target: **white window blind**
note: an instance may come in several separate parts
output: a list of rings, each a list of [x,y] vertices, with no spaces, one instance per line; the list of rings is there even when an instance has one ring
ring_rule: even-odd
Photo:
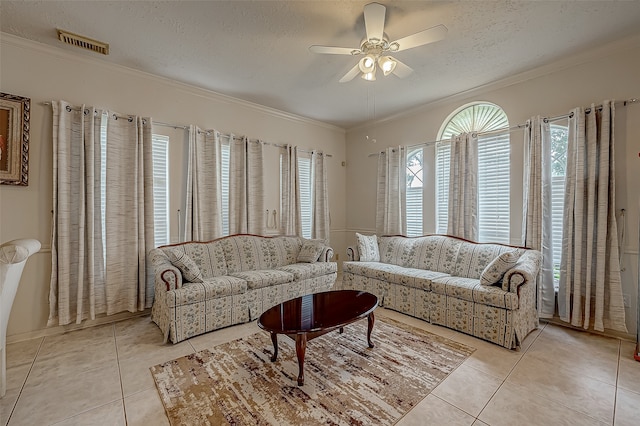
[[[406,202],[406,210],[407,232],[407,236],[418,236],[423,235],[423,190],[424,186],[423,179],[423,148],[410,152],[407,159],[407,179]]]
[[[564,212],[564,200],[566,169],[566,153],[568,141],[568,127],[559,125],[550,125],[551,134],[552,168],[552,228],[553,260],[554,268],[554,279],[556,290],[558,289],[561,258]]]
[[[437,233],[442,234],[447,234],[448,218],[448,199],[449,177],[450,153],[451,151],[449,142],[441,142],[436,145],[436,221]]]
[[[510,178],[510,157],[509,153],[510,149],[509,133],[492,136],[479,136],[478,141],[478,216],[479,222],[478,231],[478,240],[482,242],[495,242],[508,244],[510,240],[509,228],[510,222]]]
[[[480,135],[478,139],[478,240],[482,242],[490,242],[509,243],[510,221],[509,197],[510,193],[509,177],[510,173],[510,139],[508,133],[492,135]],[[507,128],[509,124],[505,113],[499,106],[487,103],[475,103],[463,108],[449,119],[440,131],[439,139],[444,140],[465,132],[488,132],[496,129]],[[436,223],[438,233],[446,233],[448,222],[448,206],[450,151],[450,142],[441,142],[436,145]]]
[[[302,235],[305,238],[311,238],[312,218],[313,214],[312,209],[312,187],[311,164],[311,158],[298,157],[298,167],[300,191],[300,200]]]
[[[222,216],[222,231],[223,235],[229,235],[229,176],[230,154],[230,143],[221,143],[221,188]]]
[[[170,243],[169,208],[169,163],[168,161],[169,137],[162,135],[153,134],[152,139],[153,186],[154,208],[154,237],[156,247]]]
[[[106,157],[107,149],[106,143],[107,135],[107,125],[108,119],[106,113],[103,112],[101,116],[100,139],[100,147],[101,151],[100,154],[101,158],[100,162],[101,166],[100,171],[100,190],[101,192],[100,197],[101,217],[100,219],[101,223],[102,239],[103,245],[106,241],[106,228],[105,224],[106,210],[106,167],[107,155]],[[106,262],[106,251],[103,250],[103,261]]]

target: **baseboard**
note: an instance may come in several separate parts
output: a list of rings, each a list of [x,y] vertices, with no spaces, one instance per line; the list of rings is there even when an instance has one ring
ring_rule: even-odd
[[[559,326],[568,328],[573,329],[577,331],[585,332],[602,336],[614,338],[627,341],[636,342],[636,336],[631,334],[607,329],[603,332],[596,331],[591,329],[587,330],[583,328],[573,326],[570,324],[561,320],[557,317],[552,318],[541,318],[540,321]]]
[[[43,329],[10,335],[6,337],[7,344],[19,342],[43,337],[63,334],[69,332],[93,327],[122,321],[133,318],[150,315],[152,309],[146,309],[143,311],[133,313],[129,312],[125,312],[108,316],[104,315],[93,320],[88,320],[84,321],[80,324],[71,324],[60,326],[54,326]]]

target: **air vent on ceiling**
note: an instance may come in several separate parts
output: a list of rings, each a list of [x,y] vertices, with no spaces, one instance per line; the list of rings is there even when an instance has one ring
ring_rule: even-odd
[[[65,43],[75,46],[87,49],[100,54],[107,55],[109,54],[109,44],[95,40],[82,36],[66,31],[58,29],[57,31],[59,40]]]

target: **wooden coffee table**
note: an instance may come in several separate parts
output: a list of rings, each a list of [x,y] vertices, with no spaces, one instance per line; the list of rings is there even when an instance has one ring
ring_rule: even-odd
[[[271,361],[276,361],[278,350],[277,334],[283,334],[296,341],[296,351],[299,367],[299,373],[297,381],[299,386],[304,385],[304,361],[307,341],[323,335],[338,328],[342,334],[344,326],[363,318],[368,317],[367,341],[370,348],[375,347],[370,338],[374,323],[374,316],[373,312],[378,305],[378,300],[376,296],[367,292],[351,290],[338,290],[307,295],[284,302],[269,309],[262,314],[258,321],[259,327],[270,333],[274,348],[274,352]]]

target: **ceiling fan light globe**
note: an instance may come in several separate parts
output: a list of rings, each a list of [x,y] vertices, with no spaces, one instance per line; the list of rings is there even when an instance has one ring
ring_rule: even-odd
[[[364,57],[359,61],[359,67],[362,72],[366,74],[367,73],[372,73],[375,69],[375,58],[370,55],[368,55]]]
[[[378,63],[380,68],[383,72],[384,76],[387,76],[395,70],[397,64],[396,60],[389,56],[384,56],[379,59]]]
[[[367,81],[374,81],[376,80],[375,71],[374,69],[374,71],[367,73],[363,73],[361,76],[361,78]]]

